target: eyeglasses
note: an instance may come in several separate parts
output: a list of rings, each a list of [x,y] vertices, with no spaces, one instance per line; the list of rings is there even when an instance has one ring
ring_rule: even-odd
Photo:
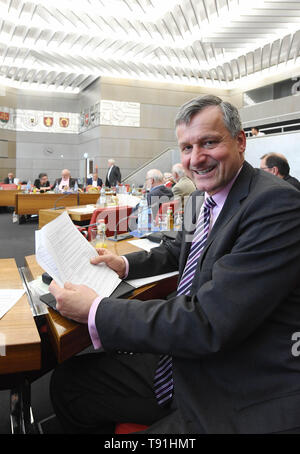
[[[260,167],[261,171],[262,170],[272,169],[274,166],[270,167]]]

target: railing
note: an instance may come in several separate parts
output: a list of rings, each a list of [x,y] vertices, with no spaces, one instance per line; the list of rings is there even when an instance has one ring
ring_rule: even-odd
[[[179,149],[169,147],[145,163],[140,167],[125,177],[122,181],[122,183],[126,183],[140,185],[144,184],[147,171],[153,168],[157,168],[163,172],[171,172],[172,167],[174,163],[180,162],[180,154]]]

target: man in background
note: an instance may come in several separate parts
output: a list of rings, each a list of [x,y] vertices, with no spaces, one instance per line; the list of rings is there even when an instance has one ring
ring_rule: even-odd
[[[289,174],[290,170],[290,167],[286,158],[284,155],[277,153],[268,153],[261,156],[260,168],[286,181],[292,185],[297,189],[300,190],[300,183],[297,178],[293,177]]]
[[[46,192],[52,189],[49,181],[48,180],[48,175],[45,173],[40,173],[39,176],[39,178],[34,181],[34,186],[37,190],[39,192]]]
[[[265,134],[266,133],[260,132],[260,131],[258,127],[253,127],[252,126],[251,131],[253,137],[264,136]]]
[[[181,163],[178,163],[173,165],[172,170],[173,177],[176,182],[175,186],[172,187],[172,191],[174,196],[174,198],[181,198],[181,199],[182,204],[184,202],[184,198],[188,196],[193,192],[197,189],[196,188],[193,182],[190,178],[186,176],[185,171]]]
[[[87,185],[90,185],[96,187],[102,187],[102,179],[98,177],[98,173],[93,173],[92,177],[87,179]]]
[[[57,179],[52,187],[53,188],[55,188],[57,184],[58,185],[59,191],[64,192],[62,191],[67,191],[70,189],[74,188],[75,184],[77,180],[75,178],[71,178],[71,174],[69,170],[67,169],[63,169],[61,174],[61,178]]]
[[[9,172],[7,177],[4,180],[4,184],[13,184],[14,182],[14,174],[11,172]]]
[[[121,173],[119,167],[115,165],[115,160],[113,159],[109,159],[108,162],[108,172],[107,172],[105,185],[110,188],[111,187],[116,186],[116,185],[121,183]]]
[[[151,206],[152,210],[153,217],[155,218],[161,204],[173,198],[173,194],[172,190],[164,185],[164,181],[162,172],[157,169],[152,169],[147,172],[146,177],[146,190],[148,190],[147,199],[148,205]]]

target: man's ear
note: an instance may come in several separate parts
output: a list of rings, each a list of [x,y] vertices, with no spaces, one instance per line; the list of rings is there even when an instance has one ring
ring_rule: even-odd
[[[272,173],[276,176],[278,176],[279,172],[278,167],[274,166],[271,170],[272,170]]]

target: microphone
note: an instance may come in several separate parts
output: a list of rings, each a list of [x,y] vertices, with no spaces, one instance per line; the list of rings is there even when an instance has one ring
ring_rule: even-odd
[[[118,235],[117,232],[118,227],[122,221],[129,219],[132,214],[135,210],[133,210],[129,215],[120,219],[116,225],[114,235],[111,237],[106,238],[108,239],[108,240],[117,242],[122,240],[134,237],[134,235],[128,232],[127,233],[121,234]],[[140,213],[147,211],[148,213],[149,209],[149,207],[148,205],[143,208]]]
[[[120,219],[117,223],[115,229],[114,235],[110,237],[107,238],[108,240],[117,242],[126,239],[131,238],[134,236],[129,232],[121,234],[118,235],[117,233],[118,227],[122,221],[127,220],[128,220],[132,213],[132,211],[130,214]]]
[[[71,194],[73,194],[72,192],[68,192],[56,199],[54,206],[54,208],[52,209],[56,210],[66,208],[63,206],[57,207],[56,205],[58,201],[63,199],[67,197]],[[79,205],[79,194],[78,192],[77,201],[77,205]]]

